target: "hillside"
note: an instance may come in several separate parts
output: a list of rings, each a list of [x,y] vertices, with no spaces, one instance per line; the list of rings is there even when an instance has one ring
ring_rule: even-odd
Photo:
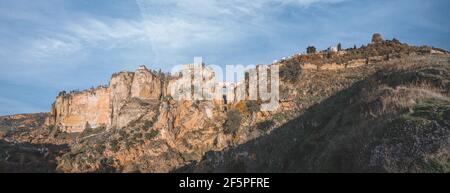
[[[447,51],[425,46],[419,47],[407,45],[395,39],[375,41],[359,48],[351,48],[334,52],[322,52],[295,55],[272,64],[280,66],[280,109],[268,113],[260,110],[261,101],[202,101],[176,101],[167,87],[179,77],[152,71],[142,66],[134,72],[121,72],[113,75],[108,85],[77,92],[61,92],[57,97],[50,113],[1,117],[0,124],[3,133],[0,137],[0,171],[63,172],[450,172],[450,55]]]
[[[209,152],[201,162],[181,169],[176,172],[446,172],[450,172],[449,157],[450,143],[450,89],[450,67],[448,58],[427,56],[425,57],[412,57],[407,60],[396,60],[391,62],[383,69],[324,100],[306,109],[304,113],[276,129],[270,134],[221,152]]]

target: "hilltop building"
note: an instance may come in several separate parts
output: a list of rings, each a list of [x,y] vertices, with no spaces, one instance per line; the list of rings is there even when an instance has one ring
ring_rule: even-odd
[[[307,50],[307,54],[313,54],[317,52],[316,48],[313,46],[309,46],[308,48],[307,46],[306,52]]]

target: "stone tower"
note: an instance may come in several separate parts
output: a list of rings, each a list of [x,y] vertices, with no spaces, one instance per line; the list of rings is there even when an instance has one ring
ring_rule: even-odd
[[[376,33],[374,35],[373,33],[372,39],[372,43],[376,44],[381,43],[384,41],[383,37],[380,35],[382,34]]]

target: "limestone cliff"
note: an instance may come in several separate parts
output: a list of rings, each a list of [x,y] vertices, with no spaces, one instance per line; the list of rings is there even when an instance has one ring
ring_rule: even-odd
[[[105,87],[101,87],[92,89],[80,92],[68,93],[63,92],[58,95],[55,102],[52,106],[51,117],[51,122],[59,127],[62,131],[73,132],[80,132],[87,128],[93,127],[92,128],[109,125],[110,119],[108,108],[110,101],[109,89]]]
[[[90,127],[94,128],[103,126],[109,129],[126,127],[129,123],[137,120],[149,112],[148,105],[153,106],[157,104],[166,97],[175,98],[179,101],[188,100],[208,100],[213,101],[212,105],[222,110],[224,105],[234,104],[240,101],[235,96],[242,96],[246,93],[256,91],[256,86],[249,87],[248,84],[258,84],[258,76],[252,76],[252,83],[244,80],[237,85],[241,85],[240,89],[236,89],[236,84],[232,83],[218,83],[210,82],[214,80],[214,73],[208,68],[201,66],[202,71],[197,79],[190,79],[194,72],[193,65],[187,64],[182,72],[178,75],[166,77],[163,75],[157,75],[149,70],[144,66],[139,67],[135,72],[121,72],[113,74],[107,87],[101,87],[94,89],[69,93],[61,92],[54,103],[52,109],[49,125],[56,125],[61,131],[68,132],[81,132],[85,129]],[[191,84],[197,80],[202,85],[209,85],[204,87],[195,87],[196,92],[190,92]],[[256,101],[256,95],[251,98]],[[255,73],[255,69],[249,71]],[[245,95],[242,99],[248,99]]]
[[[96,88],[83,91],[67,93],[63,92],[57,97],[52,107],[51,116],[49,124],[54,124],[63,131],[70,132],[80,132],[89,127],[95,128],[102,126],[109,128],[121,128],[125,126],[130,122],[142,116],[145,110],[139,110],[143,103],[153,100],[159,100],[163,92],[163,84],[160,78],[155,75],[142,66],[135,72],[121,72],[113,75],[110,80],[109,86]]]
[[[117,127],[125,124],[124,123],[120,123],[119,118],[120,116],[120,112],[122,108],[126,103],[129,99],[131,95],[131,87],[134,77],[134,73],[128,72],[119,72],[121,73],[114,74],[111,79],[109,85],[110,90],[109,99],[110,97],[109,111],[111,127]]]
[[[147,70],[145,66],[142,66],[135,72],[134,77],[131,86],[131,97],[134,98],[138,98],[144,100],[159,100],[162,94],[162,82],[159,77],[158,77]]]

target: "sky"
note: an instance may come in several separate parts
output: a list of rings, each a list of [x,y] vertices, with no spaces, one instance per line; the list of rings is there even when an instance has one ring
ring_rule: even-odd
[[[134,71],[140,65],[144,64],[149,68],[169,72],[173,66],[193,62],[194,57],[201,56],[205,63],[219,65],[243,65],[268,64],[277,59],[305,51],[306,46],[313,45],[320,49],[325,49],[340,42],[345,47],[360,46],[369,42],[372,34],[376,32],[380,33],[387,39],[396,38],[411,45],[428,45],[450,50],[450,1],[446,0],[247,0],[52,0],[0,0],[0,115],[41,112],[48,112],[59,91],[81,90],[100,85],[107,85],[112,73],[125,70]]]

